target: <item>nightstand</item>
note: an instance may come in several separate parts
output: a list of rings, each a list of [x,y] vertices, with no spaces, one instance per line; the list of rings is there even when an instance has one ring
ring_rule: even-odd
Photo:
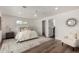
[[[13,32],[7,32],[6,35],[6,39],[10,39],[15,37],[15,33]]]

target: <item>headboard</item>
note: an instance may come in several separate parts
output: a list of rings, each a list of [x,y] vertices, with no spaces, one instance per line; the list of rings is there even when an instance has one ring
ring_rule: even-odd
[[[34,30],[30,27],[20,27],[20,31],[29,30]]]

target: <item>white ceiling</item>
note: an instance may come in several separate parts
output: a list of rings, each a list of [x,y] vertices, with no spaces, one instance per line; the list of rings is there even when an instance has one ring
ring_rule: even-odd
[[[71,11],[72,10],[79,9],[79,7],[77,6],[60,6],[56,7],[59,9],[57,10],[55,10],[56,6],[28,6],[25,8],[24,8],[21,6],[0,6],[0,12],[1,10],[2,14],[7,15],[9,15],[21,17],[32,19],[40,19],[48,16],[52,16],[56,14],[58,14],[64,12]],[[33,16],[36,14],[37,14],[37,16]]]

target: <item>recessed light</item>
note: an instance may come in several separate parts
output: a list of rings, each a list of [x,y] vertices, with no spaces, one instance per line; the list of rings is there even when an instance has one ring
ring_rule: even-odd
[[[58,10],[58,7],[56,7],[55,10]]]
[[[35,17],[37,17],[37,14],[34,14]]]

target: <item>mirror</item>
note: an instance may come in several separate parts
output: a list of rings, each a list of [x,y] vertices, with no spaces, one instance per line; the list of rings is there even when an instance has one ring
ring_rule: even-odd
[[[77,24],[77,20],[75,18],[71,18],[67,20],[66,23],[67,26],[72,26],[72,27],[76,25]]]

